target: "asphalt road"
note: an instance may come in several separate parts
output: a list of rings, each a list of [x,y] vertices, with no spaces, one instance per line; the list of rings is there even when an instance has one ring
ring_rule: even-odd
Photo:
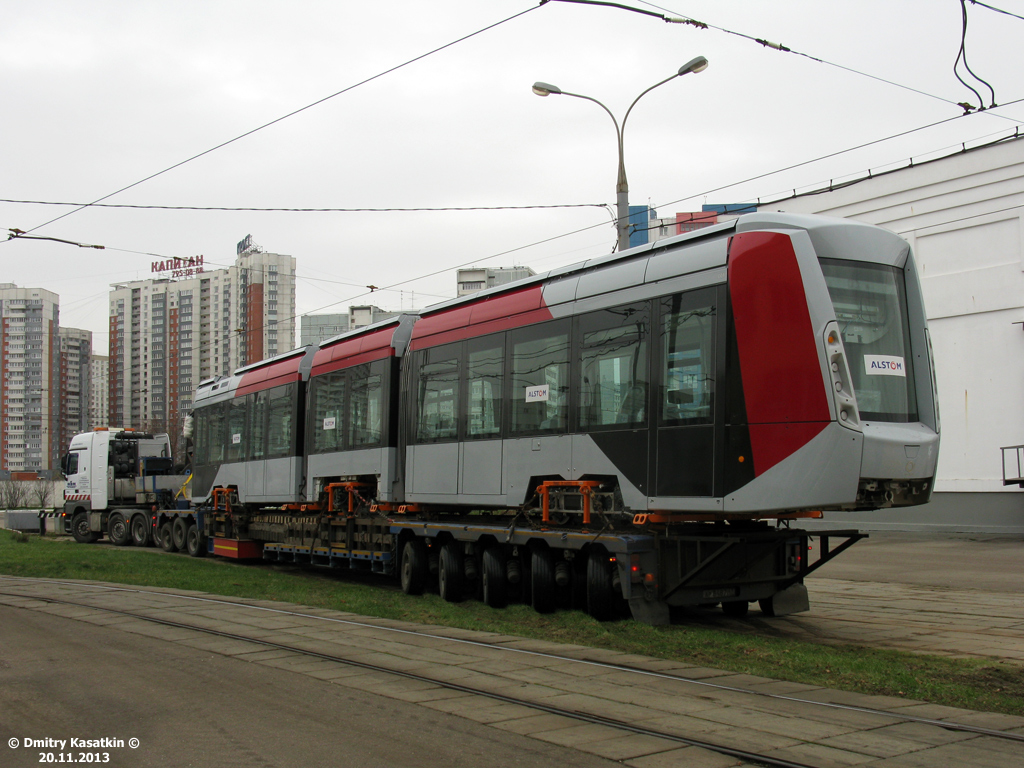
[[[962,590],[1024,593],[1024,537],[977,534],[956,534],[872,532],[868,538],[857,543],[818,570],[812,577],[926,586]]]
[[[344,688],[300,674],[222,656],[172,643],[33,611],[0,606],[0,765],[11,768],[41,764],[40,753],[52,753],[57,763],[62,753],[79,761],[84,753],[110,756],[106,765],[118,768],[158,766],[202,766],[260,768],[267,766],[352,768],[414,766],[418,768],[478,768],[485,765],[542,768],[617,765],[606,760],[478,724],[423,707]],[[121,739],[126,745],[119,748],[11,748],[10,739],[70,739]],[[127,745],[132,737],[140,741],[136,750]]]

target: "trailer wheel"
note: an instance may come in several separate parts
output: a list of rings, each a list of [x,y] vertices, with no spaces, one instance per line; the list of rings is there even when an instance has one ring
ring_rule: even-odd
[[[172,523],[168,521],[163,524],[160,529],[160,547],[166,552],[174,552],[178,551],[178,548],[174,542],[172,530]]]
[[[186,547],[188,554],[192,557],[203,557],[207,555],[207,550],[205,538],[200,531],[197,524],[194,522],[188,526],[186,533]]]
[[[722,602],[722,607],[723,613],[727,616],[735,618],[742,618],[747,615],[749,608],[749,603],[744,600],[738,601]]]
[[[114,546],[122,547],[132,544],[131,533],[128,525],[122,513],[115,513],[110,516],[108,523],[108,535],[111,542]]]
[[[463,572],[462,555],[459,546],[456,542],[447,542],[442,547],[439,562],[438,583],[440,596],[446,601],[453,603],[460,602],[463,598]]]
[[[534,610],[540,613],[551,613],[555,611],[557,599],[553,558],[550,548],[540,547],[533,550],[531,554],[530,584],[531,588],[531,602]]]
[[[428,576],[428,557],[425,544],[422,539],[413,538],[405,542],[402,550],[400,578],[402,591],[408,595],[420,595],[424,592]]]
[[[765,616],[771,617],[775,617],[774,604],[774,596],[761,599],[758,602],[760,609]]]
[[[188,524],[184,517],[175,517],[172,527],[172,538],[175,550],[180,551],[185,551],[187,546],[187,536]]]
[[[482,558],[482,585],[483,601],[492,608],[504,608],[508,603],[508,589],[506,575],[506,565],[500,547],[492,546],[485,549]]]
[[[587,560],[587,611],[591,616],[599,621],[609,621],[616,617],[617,597],[613,588],[613,577],[608,557],[601,551],[591,553]]]
[[[149,547],[152,543],[152,538],[150,532],[151,525],[147,515],[136,515],[131,522],[131,534],[134,545],[138,547]]]
[[[71,531],[74,538],[78,543],[92,543],[97,540],[90,528],[89,517],[85,512],[79,512],[73,516],[71,527]]]

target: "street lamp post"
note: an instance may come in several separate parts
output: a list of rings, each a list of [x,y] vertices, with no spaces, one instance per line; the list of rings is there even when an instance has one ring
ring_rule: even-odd
[[[618,250],[623,251],[629,247],[629,219],[628,186],[624,162],[624,144],[623,139],[626,122],[632,109],[641,98],[654,89],[688,73],[699,73],[708,67],[708,60],[702,56],[698,56],[681,67],[676,73],[644,90],[632,103],[627,110],[620,126],[614,115],[603,103],[589,96],[567,92],[549,83],[537,82],[531,88],[537,96],[560,95],[571,96],[593,102],[602,108],[611,118],[615,126],[618,145],[618,173],[616,191],[617,215]]]

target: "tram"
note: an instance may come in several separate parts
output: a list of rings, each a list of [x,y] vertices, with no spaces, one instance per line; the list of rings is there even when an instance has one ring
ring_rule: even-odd
[[[263,556],[352,566],[356,551],[370,552],[369,567],[400,574],[406,591],[422,591],[433,573],[450,600],[497,582],[500,605],[518,582],[538,609],[552,609],[575,590],[591,612],[606,615],[617,598],[660,604],[749,603],[802,584],[808,565],[791,566],[786,534],[763,534],[822,511],[897,508],[927,503],[932,491],[939,445],[939,424],[931,350],[919,279],[908,243],[886,230],[853,221],[774,213],[755,213],[676,237],[587,261],[378,323],[200,383],[195,397],[192,503],[211,506],[206,535],[253,541]],[[774,543],[706,561],[697,542],[763,535]],[[751,558],[777,561],[761,584],[738,584]],[[677,584],[694,566],[702,569],[696,584]],[[614,541],[596,556],[602,536]]]

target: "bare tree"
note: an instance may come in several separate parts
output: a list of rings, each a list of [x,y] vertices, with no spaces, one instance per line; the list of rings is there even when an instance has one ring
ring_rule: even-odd
[[[50,506],[52,502],[54,494],[53,480],[45,479],[39,479],[30,483],[30,488],[28,492],[29,500],[33,502],[37,506],[44,509]]]
[[[7,510],[17,509],[23,506],[25,501],[25,489],[22,482],[8,479],[0,483],[0,506]]]

